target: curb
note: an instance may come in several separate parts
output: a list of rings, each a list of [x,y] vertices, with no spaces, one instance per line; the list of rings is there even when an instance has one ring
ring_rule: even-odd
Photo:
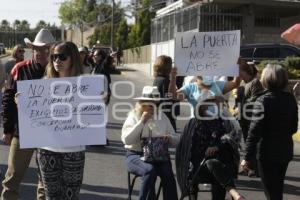
[[[3,54],[5,55],[0,55],[0,58],[3,58],[9,56],[9,54]]]
[[[2,54],[1,53],[0,58],[2,58],[10,56],[10,53],[5,53],[7,54]]]

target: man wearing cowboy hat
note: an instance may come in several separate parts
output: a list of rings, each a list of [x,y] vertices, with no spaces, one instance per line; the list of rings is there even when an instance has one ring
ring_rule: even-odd
[[[54,43],[55,40],[50,31],[46,29],[41,29],[37,34],[34,41],[32,43],[27,37],[24,40],[27,46],[33,50],[33,59],[23,61],[16,64],[11,71],[11,75],[4,92],[3,103],[3,124],[4,128],[3,141],[10,146],[8,161],[8,168],[2,183],[3,187],[1,196],[1,200],[16,200],[20,198],[18,192],[20,184],[29,165],[34,149],[20,149],[19,145],[18,124],[18,119],[17,106],[14,98],[17,91],[17,81],[22,80],[41,79],[44,75],[46,65],[48,64],[49,50],[50,45]],[[45,199],[44,195],[44,191],[41,183],[39,183],[37,193],[37,199],[40,200]]]

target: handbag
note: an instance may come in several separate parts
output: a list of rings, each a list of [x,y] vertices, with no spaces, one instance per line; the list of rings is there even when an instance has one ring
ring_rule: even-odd
[[[166,162],[170,160],[170,156],[168,148],[168,140],[165,139],[165,137],[152,137],[152,131],[153,130],[149,129],[149,137],[141,138],[141,144],[143,152],[143,157],[141,157],[142,160],[149,163],[162,162]]]

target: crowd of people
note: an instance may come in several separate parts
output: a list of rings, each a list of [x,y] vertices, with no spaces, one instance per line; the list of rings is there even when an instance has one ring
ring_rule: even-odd
[[[240,74],[229,81],[220,80],[210,76],[196,76],[189,83],[179,84],[184,77],[177,77],[177,68],[172,66],[172,58],[166,55],[158,56],[153,66],[154,74],[153,86],[144,86],[141,96],[134,98],[136,102],[134,109],[129,112],[121,131],[121,139],[126,150],[125,160],[127,171],[141,177],[142,182],[139,193],[139,200],[152,200],[156,199],[155,184],[159,175],[163,191],[163,200],[174,200],[178,199],[176,180],[181,192],[181,199],[188,195],[197,200],[198,186],[201,182],[211,184],[212,200],[224,200],[227,192],[235,200],[245,200],[244,195],[237,189],[235,181],[240,168],[250,176],[259,176],[263,183],[265,195],[268,200],[282,200],[284,180],[288,165],[293,157],[293,144],[292,135],[297,131],[298,119],[298,108],[294,95],[287,90],[288,78],[286,70],[282,66],[275,64],[268,64],[260,75],[254,64],[240,58],[237,62]],[[52,146],[35,149],[20,149],[18,122],[18,102],[17,81],[26,80],[58,78],[77,76],[84,74],[101,74],[105,76],[104,88],[108,92],[104,100],[108,106],[112,94],[111,89],[111,68],[115,54],[108,55],[100,49],[95,49],[90,57],[87,47],[77,47],[73,42],[56,42],[50,31],[46,29],[40,29],[33,42],[26,38],[24,40],[28,48],[32,50],[32,59],[24,60],[24,49],[22,45],[16,45],[12,51],[12,56],[2,67],[0,83],[3,88],[3,125],[4,131],[2,140],[10,147],[6,173],[2,183],[3,189],[1,195],[2,200],[19,200],[19,187],[34,152],[37,151],[38,179],[37,200],[72,199],[79,199],[79,194],[83,179],[83,174],[85,163],[85,146]],[[176,119],[180,114],[180,102],[185,100],[192,106],[193,114],[181,134],[177,133]],[[224,96],[235,89],[237,90],[236,106],[238,109],[232,114],[229,110],[228,102]],[[176,179],[173,173],[169,147],[174,147],[176,151]],[[241,135],[245,143],[245,154],[240,161]]]

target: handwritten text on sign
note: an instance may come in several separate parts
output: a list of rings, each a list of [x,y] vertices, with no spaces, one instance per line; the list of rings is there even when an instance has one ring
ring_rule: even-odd
[[[238,29],[237,31],[215,32],[202,32],[194,33],[196,32],[179,33],[176,35],[175,46],[175,64],[178,69],[177,71],[178,75],[218,75],[233,76],[238,74],[237,59],[238,61],[240,46],[240,32]]]
[[[95,76],[87,76],[63,78],[48,79],[21,81],[17,82],[18,92],[22,93],[18,97],[18,112],[19,120],[20,142],[21,148],[52,147],[64,147],[81,145],[102,144],[106,144],[106,130],[105,132],[106,118],[105,105],[101,99],[100,95],[104,90],[104,78],[100,75]]]

